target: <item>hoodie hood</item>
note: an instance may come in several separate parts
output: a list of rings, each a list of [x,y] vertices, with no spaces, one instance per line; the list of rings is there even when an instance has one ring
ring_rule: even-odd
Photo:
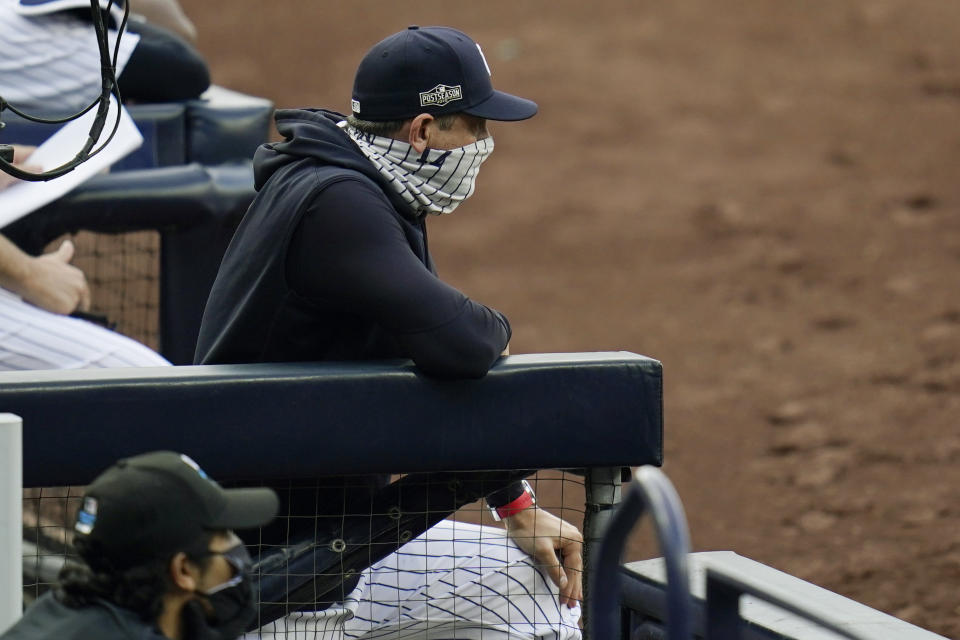
[[[284,141],[260,145],[254,156],[254,186],[258,192],[274,173],[288,165],[306,160],[314,160],[326,166],[335,166],[360,173],[378,184],[395,207],[413,219],[419,216],[385,181],[370,161],[362,153],[346,132],[337,125],[347,117],[339,113],[323,109],[278,109],[274,116],[278,132],[284,137]]]

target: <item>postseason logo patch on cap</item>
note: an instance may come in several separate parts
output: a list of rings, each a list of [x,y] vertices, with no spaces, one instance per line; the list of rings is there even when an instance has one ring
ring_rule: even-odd
[[[97,500],[92,497],[85,497],[81,509],[78,511],[75,526],[75,530],[80,533],[86,535],[90,534],[96,521],[98,506]]]
[[[462,90],[461,85],[449,86],[443,84],[439,84],[431,90],[419,93],[421,107],[431,106],[442,107],[450,102],[462,99]]]
[[[201,477],[205,479],[210,480],[209,476],[206,473],[194,460],[185,454],[180,454],[180,459],[186,464],[197,472]]]

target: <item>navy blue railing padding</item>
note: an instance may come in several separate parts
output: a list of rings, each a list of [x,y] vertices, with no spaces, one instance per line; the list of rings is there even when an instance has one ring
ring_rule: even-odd
[[[118,458],[154,449],[175,449],[202,461],[207,471],[219,480],[312,478],[353,474],[659,465],[663,459],[662,366],[658,361],[628,352],[518,355],[502,358],[482,380],[442,381],[424,376],[408,361],[229,365],[0,373],[0,410],[23,417],[24,486],[83,485]]]

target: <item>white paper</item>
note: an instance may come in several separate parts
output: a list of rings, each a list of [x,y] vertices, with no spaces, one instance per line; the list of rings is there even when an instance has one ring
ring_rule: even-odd
[[[0,192],[0,229],[66,194],[97,173],[104,170],[143,144],[143,138],[126,109],[120,105],[121,118],[116,134],[105,148],[72,171],[52,180],[35,182],[19,181]],[[82,117],[66,124],[35,150],[25,162],[46,171],[57,168],[72,159],[81,149],[87,140],[96,112],[96,107]],[[117,106],[116,99],[112,98],[107,118],[100,139],[93,149],[98,148],[109,136],[115,122]]]

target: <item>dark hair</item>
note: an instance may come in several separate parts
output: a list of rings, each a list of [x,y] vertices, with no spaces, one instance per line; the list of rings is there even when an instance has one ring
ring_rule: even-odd
[[[403,120],[375,121],[362,120],[350,114],[347,119],[348,124],[361,132],[383,137],[391,137],[403,127],[411,119]],[[438,127],[442,130],[449,130],[453,125],[458,113],[433,116]]]
[[[99,600],[105,600],[117,606],[134,612],[145,622],[156,622],[162,610],[163,596],[175,588],[169,573],[170,562],[178,551],[134,567],[118,571],[111,568],[109,562],[101,559],[94,564],[82,561],[68,561],[60,572],[55,594],[58,600],[69,607],[78,608],[88,606]],[[209,546],[212,538],[220,532],[207,534],[188,549],[181,550],[204,570],[210,561]],[[81,557],[92,557],[81,538],[74,541]]]

